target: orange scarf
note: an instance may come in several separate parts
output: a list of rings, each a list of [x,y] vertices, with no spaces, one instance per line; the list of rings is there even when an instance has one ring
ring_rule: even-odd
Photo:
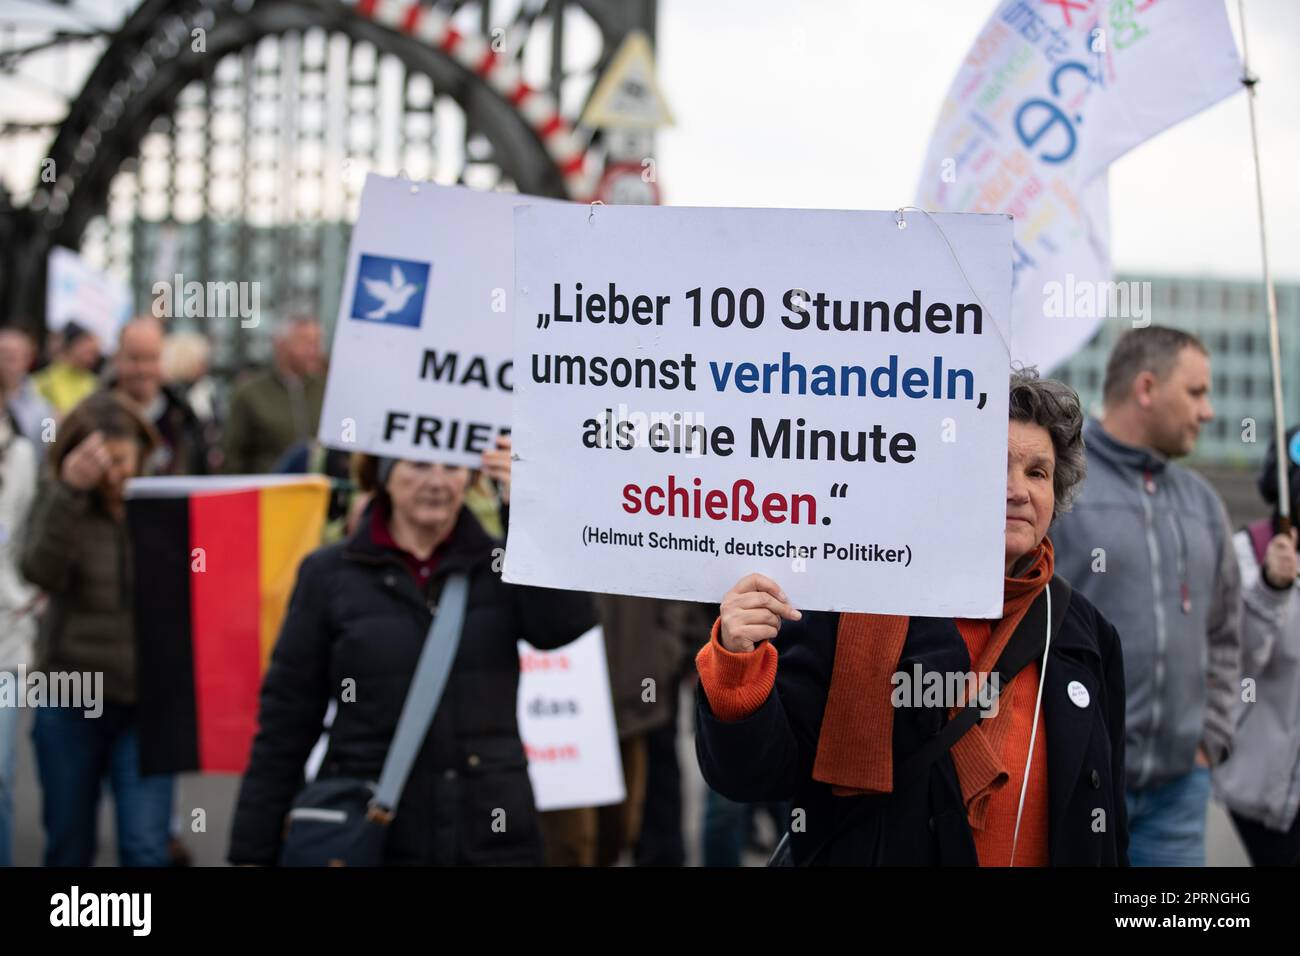
[[[816,780],[830,784],[835,795],[891,792],[893,784],[893,732],[892,677],[897,670],[910,622],[907,616],[842,613],[839,620],[835,658],[813,771]],[[1028,693],[1029,719],[1017,721],[1013,716],[1018,700],[1022,710],[1027,698],[1012,691],[1022,681],[1014,680],[1000,689],[998,714],[974,726],[955,744],[951,750],[970,824],[978,842],[987,824],[991,797],[1011,779],[1007,767],[1011,753],[1027,756],[1034,693]],[[1021,577],[1005,578],[1004,615],[998,622],[958,619],[955,623],[975,658],[971,663],[982,684],[1028,609],[1052,577],[1055,559],[1051,542],[1045,538],[1033,552],[1033,563]],[[1046,794],[1045,733],[1039,732],[1031,775],[1030,794]],[[1035,807],[1035,819],[1041,820],[1045,844],[1046,807]],[[1026,733],[1023,740],[1010,741],[1007,736],[1013,725]],[[1037,664],[1024,669],[1037,680]]]

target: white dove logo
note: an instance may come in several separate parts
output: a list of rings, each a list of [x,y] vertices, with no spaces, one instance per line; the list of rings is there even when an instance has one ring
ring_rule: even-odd
[[[368,294],[381,303],[377,308],[365,314],[365,318],[378,320],[399,312],[406,306],[411,297],[418,289],[416,285],[408,282],[398,265],[392,264],[389,283],[374,279],[362,278],[362,282]]]

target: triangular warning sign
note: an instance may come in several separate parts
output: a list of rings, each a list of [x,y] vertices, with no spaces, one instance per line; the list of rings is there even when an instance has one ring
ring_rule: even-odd
[[[673,124],[673,119],[656,81],[653,56],[647,36],[643,31],[633,31],[628,35],[595,87],[581,120],[584,126],[625,129],[652,129]]]

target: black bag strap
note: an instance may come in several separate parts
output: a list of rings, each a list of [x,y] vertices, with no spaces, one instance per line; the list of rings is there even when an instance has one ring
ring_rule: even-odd
[[[976,700],[969,703],[901,764],[896,763],[891,797],[896,796],[925,775],[929,770],[959,739],[982,719],[980,703]],[[992,672],[997,674],[999,692],[1030,663],[1042,658],[1047,638],[1047,597],[1045,588],[1028,610],[1000,655]],[[1072,596],[1072,588],[1066,580],[1054,575],[1048,585],[1052,592],[1051,633],[1054,639],[1059,633]],[[867,811],[879,804],[863,796],[851,811],[844,815],[807,858],[807,863],[813,862],[833,839],[859,820]],[[778,845],[769,864],[788,852],[789,832]]]
[[[997,675],[999,692],[1030,663],[1041,659],[1047,639],[1047,602],[1045,593],[1041,593],[1024,616],[996,662],[993,673]],[[920,778],[967,732],[983,719],[978,700],[968,704],[900,765],[895,765],[893,793],[900,792]],[[1053,636],[1059,633],[1072,593],[1070,585],[1062,579],[1054,576],[1047,586],[1053,589],[1051,632]]]
[[[469,582],[467,573],[457,572],[449,575],[443,585],[436,611],[416,666],[416,670],[406,696],[396,729],[384,762],[379,781],[367,815],[377,823],[387,824],[391,822],[413,765],[435,715],[458,649],[468,601]]]

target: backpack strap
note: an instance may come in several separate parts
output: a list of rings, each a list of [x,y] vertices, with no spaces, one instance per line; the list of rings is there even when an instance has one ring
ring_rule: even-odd
[[[1265,563],[1265,557],[1268,545],[1273,536],[1273,520],[1265,518],[1249,523],[1246,527],[1254,552],[1257,562],[1262,569]]]

